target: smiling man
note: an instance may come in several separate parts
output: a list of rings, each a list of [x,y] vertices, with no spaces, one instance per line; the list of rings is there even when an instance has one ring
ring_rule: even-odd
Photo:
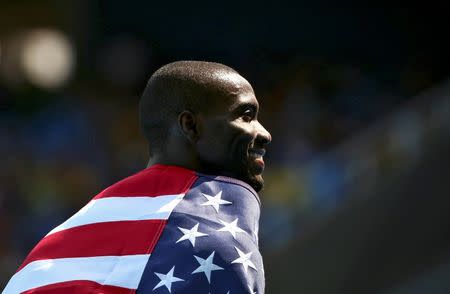
[[[141,101],[140,110],[141,123],[145,134],[150,143],[151,160],[149,165],[156,163],[171,164],[188,168],[202,173],[228,176],[236,178],[248,183],[258,192],[263,186],[262,174],[264,167],[263,157],[265,152],[265,145],[271,141],[271,137],[267,130],[260,124],[257,118],[259,105],[252,88],[248,81],[231,68],[221,64],[207,62],[181,61],[164,66],[155,73],[150,80],[145,90]]]
[[[263,187],[263,178],[265,146],[271,141],[271,136],[258,120],[259,105],[251,85],[232,68],[217,63],[194,61],[180,61],[165,65],[152,75],[143,94],[140,105],[140,119],[143,132],[149,142],[150,160],[147,168],[107,188],[94,197],[84,208],[47,234],[32,251],[5,288],[6,293],[264,293],[264,272],[262,258],[258,248],[258,233],[260,210],[260,201],[257,194]]]

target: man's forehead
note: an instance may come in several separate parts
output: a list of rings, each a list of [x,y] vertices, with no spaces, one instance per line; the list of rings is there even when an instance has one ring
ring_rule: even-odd
[[[211,80],[215,88],[220,91],[214,93],[211,97],[213,100],[208,110],[213,113],[217,112],[222,114],[224,110],[231,111],[245,104],[251,104],[258,108],[259,106],[252,87],[248,81],[236,72],[226,71],[216,71],[210,75]]]
[[[230,111],[241,107],[246,105],[251,106],[259,110],[259,104],[257,99],[250,84],[246,80],[241,77],[242,79],[241,81],[237,80],[232,80],[237,82],[232,86],[232,90],[229,91],[227,96],[222,99],[225,104],[224,106]]]

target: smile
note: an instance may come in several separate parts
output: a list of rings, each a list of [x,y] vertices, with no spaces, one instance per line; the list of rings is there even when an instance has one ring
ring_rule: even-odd
[[[257,158],[262,158],[265,154],[265,150],[263,149],[250,149],[248,152],[249,156]]]

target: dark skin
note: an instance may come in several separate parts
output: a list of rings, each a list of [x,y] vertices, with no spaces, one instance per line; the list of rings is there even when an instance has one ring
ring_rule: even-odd
[[[249,184],[257,191],[261,191],[264,182],[262,176],[264,165],[263,158],[266,146],[271,140],[271,135],[261,124],[258,120],[259,105],[251,85],[241,76],[233,72],[218,72],[214,78],[217,85],[226,90],[224,94],[213,98],[206,109],[202,111],[185,110],[179,113],[177,121],[172,126],[167,146],[163,152],[156,153],[150,160],[149,165],[157,163],[180,166],[206,174],[227,176],[239,179]]]

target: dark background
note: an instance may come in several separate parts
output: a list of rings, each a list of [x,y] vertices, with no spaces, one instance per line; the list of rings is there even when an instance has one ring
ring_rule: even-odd
[[[378,3],[329,3],[325,1],[289,3],[285,1],[267,3],[251,1],[230,2],[132,1],[3,1],[0,6],[0,145],[2,168],[0,172],[0,231],[3,237],[0,243],[0,282],[6,282],[29,251],[46,233],[80,208],[97,192],[121,178],[145,167],[147,159],[146,144],[138,129],[137,108],[139,97],[150,74],[163,64],[176,60],[191,59],[221,62],[234,68],[250,81],[261,104],[261,119],[274,138],[267,155],[266,188],[261,194],[263,205],[260,237],[266,264],[267,293],[445,293],[449,287],[448,206],[448,163],[450,47],[447,42],[450,11],[447,4],[434,1],[383,6]],[[56,83],[44,82],[26,69],[26,47],[38,43],[36,31],[54,36],[55,32],[69,45],[73,66],[56,76]],[[57,60],[58,52],[33,58],[47,74]]]

